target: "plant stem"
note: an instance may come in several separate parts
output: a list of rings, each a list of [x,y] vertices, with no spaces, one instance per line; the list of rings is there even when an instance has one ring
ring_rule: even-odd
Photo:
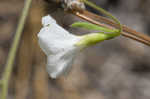
[[[2,80],[0,80],[0,88],[2,84]]]
[[[109,28],[111,29],[115,27],[119,27],[117,24],[107,18],[105,18],[101,16],[99,16],[95,14],[85,10],[83,10],[82,13],[78,12],[74,12],[72,13],[79,17],[87,21],[100,26]],[[135,40],[144,44],[150,46],[150,37],[146,35],[143,33],[138,32],[124,25],[122,25],[123,27],[123,31],[121,32],[122,36],[124,36],[131,39]],[[106,24],[99,23],[102,22]]]
[[[26,19],[26,18],[28,14],[29,10],[32,0],[25,0],[25,2],[21,17],[20,18],[16,32],[16,34],[15,34],[13,42],[11,47],[10,50],[6,64],[4,74],[3,72],[3,77],[1,81],[2,83],[1,99],[6,99],[7,97],[8,91],[8,87],[9,81],[12,71],[13,65],[15,58],[16,54],[20,39],[24,26]]]
[[[110,15],[112,14],[108,12],[104,10],[104,9],[99,7],[93,3],[87,0],[82,0],[83,2],[91,7],[92,7],[99,11],[105,15],[109,17],[117,23],[119,27],[119,29],[118,33],[121,33],[122,31],[122,26],[118,20],[117,18],[112,15]]]

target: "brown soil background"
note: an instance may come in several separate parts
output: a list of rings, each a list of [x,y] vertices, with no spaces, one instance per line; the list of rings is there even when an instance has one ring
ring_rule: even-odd
[[[90,32],[80,29],[76,29],[69,27],[70,24],[80,19],[72,15],[66,13],[57,6],[55,4],[41,0],[33,0],[32,6],[26,23],[17,54],[15,63],[9,84],[10,84],[9,89],[8,99],[150,99],[150,53],[149,55],[150,48],[144,45],[132,40],[122,37],[120,37],[98,44],[87,49],[80,54],[74,62],[72,71],[70,72],[68,76],[53,80],[49,78],[47,73],[45,70],[46,58],[44,54],[40,49],[37,43],[37,34],[42,26],[41,25],[41,17],[45,15],[49,14],[53,15],[62,26],[70,31],[75,34],[81,35],[81,34]],[[124,24],[140,32],[150,33],[150,6],[150,0],[91,0],[98,5],[104,8],[110,12],[114,15]],[[7,57],[9,50],[17,25],[23,6],[25,0],[0,0],[0,77],[2,77],[2,73],[4,70]],[[86,8],[89,10],[97,13],[96,11],[90,8]]]

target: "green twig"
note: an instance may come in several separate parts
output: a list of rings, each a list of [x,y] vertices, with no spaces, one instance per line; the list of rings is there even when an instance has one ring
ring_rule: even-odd
[[[83,35],[83,39],[76,43],[75,45],[78,46],[83,46],[83,48],[93,45],[94,45],[105,40],[107,40],[111,39],[120,35],[122,31],[122,26],[118,20],[108,12],[94,4],[95,3],[90,2],[87,0],[82,0],[83,2],[91,7],[92,7],[104,14],[109,17],[119,25],[119,29],[111,29],[104,27],[89,23],[83,22],[76,22],[73,24],[71,25],[74,27],[78,27],[90,30],[95,30],[100,31],[100,32],[88,34],[87,35]],[[105,32],[109,32],[110,33],[105,33]]]
[[[20,39],[24,26],[26,19],[26,18],[28,14],[28,13],[32,0],[25,0],[25,2],[21,17],[20,18],[16,32],[16,34],[15,34],[13,42],[11,47],[10,50],[7,61],[5,68],[6,66],[5,70],[3,74],[3,79],[1,80],[2,82],[1,97],[0,99],[5,99],[7,98],[8,88],[9,81],[11,74],[13,66],[13,65],[15,58],[16,54]]]
[[[1,87],[3,83],[2,84],[2,80],[0,80],[0,87]]]
[[[118,33],[121,33],[122,31],[122,26],[119,21],[118,21],[116,17],[112,16],[111,13],[110,13],[106,11],[102,8],[99,7],[93,3],[87,0],[82,0],[83,2],[91,7],[92,7],[101,12],[105,15],[109,17],[113,20],[119,25],[119,29]]]

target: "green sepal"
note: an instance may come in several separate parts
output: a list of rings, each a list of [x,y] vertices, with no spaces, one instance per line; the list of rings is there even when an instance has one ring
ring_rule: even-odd
[[[83,48],[86,47],[93,45],[95,45],[95,44],[103,41],[107,39],[107,35],[102,33],[90,33],[92,34],[83,35],[83,37],[80,41],[75,44],[77,46],[82,46]]]
[[[101,32],[97,33],[92,33],[81,36],[83,37],[80,41],[75,44],[77,46],[83,46],[83,48],[86,47],[97,44],[98,43],[102,42],[102,41],[111,39],[120,35],[120,33],[118,32],[108,33],[104,33]]]
[[[71,25],[73,27],[77,27],[86,29],[90,30],[94,30],[106,32],[118,32],[118,30],[114,29],[110,29],[103,27],[93,24],[85,22],[76,22]]]

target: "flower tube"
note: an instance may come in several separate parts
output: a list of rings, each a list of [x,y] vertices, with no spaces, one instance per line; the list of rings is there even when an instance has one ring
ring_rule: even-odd
[[[52,17],[48,15],[48,16],[43,17],[42,20],[43,27],[38,34],[39,42],[39,44],[41,48],[47,56],[47,71],[52,78],[56,78],[61,75],[66,73],[70,69],[72,64],[75,57],[80,51],[82,47],[80,46],[76,46],[75,44],[80,41],[82,37],[78,36],[76,36],[70,33],[66,30],[64,29],[56,23],[56,22]]]

